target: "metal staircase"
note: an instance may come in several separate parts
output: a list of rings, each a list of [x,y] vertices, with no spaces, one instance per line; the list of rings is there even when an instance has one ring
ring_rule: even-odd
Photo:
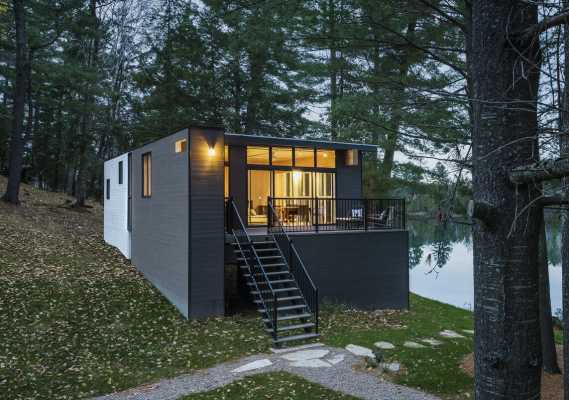
[[[227,203],[227,228],[233,239],[232,244],[240,270],[245,280],[254,303],[258,306],[258,311],[261,315],[266,331],[270,334],[275,345],[318,338],[318,291],[307,272],[292,242],[283,229],[284,237],[280,232],[252,238],[247,232],[233,200],[230,198]]]

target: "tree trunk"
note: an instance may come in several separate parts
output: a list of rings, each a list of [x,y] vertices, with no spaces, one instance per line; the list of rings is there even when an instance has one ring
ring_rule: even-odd
[[[562,308],[563,330],[563,344],[564,398],[569,400],[569,295],[569,217],[566,210],[563,215],[561,252],[562,262]],[[564,51],[564,82],[562,103],[560,109],[560,158],[569,157],[569,52]],[[564,44],[566,50],[569,46],[569,24],[564,24]],[[561,185],[565,196],[569,195],[569,178],[564,178]],[[569,0],[563,0],[564,9],[569,7]]]
[[[527,206],[539,196],[533,185],[514,186],[509,181],[508,171],[517,166],[534,162],[537,152],[537,141],[517,140],[523,137],[535,136],[537,128],[536,98],[539,79],[539,43],[537,38],[507,38],[508,32],[517,32],[537,23],[537,5],[511,0],[480,0],[473,3],[472,18],[472,70],[474,106],[473,153],[473,197],[475,203],[486,203],[492,207],[496,216],[493,226],[477,223],[474,229],[475,334],[475,395],[477,400],[500,399],[540,399],[541,355],[537,260],[539,221],[539,209]]]
[[[23,133],[23,127],[25,103],[25,95],[27,88],[28,75],[29,71],[28,64],[28,48],[25,15],[24,0],[14,0],[13,5],[15,18],[16,36],[16,73],[13,108],[13,119],[9,155],[9,174],[7,188],[3,197],[4,201],[14,204],[19,204],[19,193],[22,171],[24,142],[22,137]]]
[[[336,109],[338,94],[338,86],[337,79],[338,81],[337,60],[337,50],[335,44],[336,40],[335,33],[336,21],[335,4],[335,0],[328,0],[328,18],[329,22],[330,52],[329,66],[330,82],[330,116],[331,138],[332,140],[336,140],[338,136],[338,126],[336,113]]]
[[[75,200],[74,207],[84,207],[87,196],[87,188],[89,168],[89,147],[93,118],[91,109],[95,104],[95,97],[93,93],[93,84],[88,84],[84,96],[84,108],[80,123],[79,154],[79,164],[75,187]],[[90,0],[90,15],[93,26],[94,37],[89,45],[89,50],[86,65],[87,68],[96,68],[100,40],[98,29],[99,23],[96,12],[97,4],[97,0]]]
[[[250,77],[248,87],[248,94],[246,115],[245,130],[247,134],[257,133],[259,129],[258,112],[258,107],[262,99],[261,87],[264,79],[264,75],[266,59],[265,52],[261,49],[252,49],[250,52]]]
[[[549,272],[548,267],[547,244],[544,215],[542,211],[539,233],[538,262],[539,284],[540,319],[541,333],[541,342],[543,362],[543,370],[552,374],[558,374],[561,372],[557,362],[557,355],[554,337],[552,316],[550,295]]]

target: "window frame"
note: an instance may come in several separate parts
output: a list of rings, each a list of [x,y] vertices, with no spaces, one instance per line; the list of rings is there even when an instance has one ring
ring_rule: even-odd
[[[182,154],[186,152],[187,151],[188,141],[186,138],[182,138],[174,141],[174,150],[176,154]],[[178,147],[179,145],[179,149]]]
[[[122,160],[118,162],[118,184],[121,185],[123,184],[124,175],[123,170],[123,162]]]
[[[142,180],[141,194],[142,198],[152,198],[152,152],[146,152],[141,155],[142,167],[141,182]],[[145,169],[145,159],[149,159],[147,171]],[[145,191],[145,189],[146,188],[149,190]]]

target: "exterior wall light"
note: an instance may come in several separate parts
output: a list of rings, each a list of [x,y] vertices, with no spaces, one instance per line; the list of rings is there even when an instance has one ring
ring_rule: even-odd
[[[210,145],[208,149],[208,155],[211,157],[215,156],[215,150],[214,146],[212,146]]]

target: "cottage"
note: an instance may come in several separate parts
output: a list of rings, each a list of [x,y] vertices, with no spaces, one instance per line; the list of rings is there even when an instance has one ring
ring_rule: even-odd
[[[363,152],[376,152],[376,146],[352,143],[229,134],[216,127],[192,127],[155,141],[106,162],[104,168],[104,237],[108,243],[115,246],[188,318],[224,314],[226,304],[224,287],[228,284],[226,269],[232,265],[239,270],[242,284],[251,295],[273,340],[278,343],[317,337],[319,301],[325,300],[367,309],[408,307],[408,235],[405,224],[405,202],[400,199],[364,199],[362,195]]]

